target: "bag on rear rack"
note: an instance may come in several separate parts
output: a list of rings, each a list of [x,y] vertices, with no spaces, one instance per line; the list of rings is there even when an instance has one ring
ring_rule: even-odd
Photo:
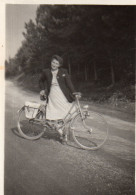
[[[37,114],[40,107],[40,104],[36,102],[25,102],[25,114],[26,118],[30,119],[35,118]]]

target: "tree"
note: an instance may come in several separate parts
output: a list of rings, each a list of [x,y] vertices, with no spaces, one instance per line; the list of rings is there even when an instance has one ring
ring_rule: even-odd
[[[134,64],[134,60],[129,61],[134,57],[134,40],[134,7],[128,6],[115,6],[69,5],[40,5],[37,10],[36,15],[36,20],[35,24],[32,20],[25,24],[25,31],[23,34],[25,39],[22,44],[15,57],[15,62],[27,74],[39,71],[50,66],[50,60],[52,55],[57,54],[64,58],[64,66],[67,66],[69,73],[75,75],[80,80],[84,79],[89,81],[90,75],[94,74],[94,80],[107,80],[109,79],[112,84],[119,80],[120,76],[126,74],[123,70],[124,68],[130,72],[132,72],[132,67],[128,64]],[[106,70],[108,73],[105,74]]]

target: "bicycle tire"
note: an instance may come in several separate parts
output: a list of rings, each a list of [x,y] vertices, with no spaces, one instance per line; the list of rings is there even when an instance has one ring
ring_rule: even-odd
[[[77,145],[83,149],[88,150],[96,150],[102,147],[103,145],[106,141],[108,137],[108,125],[106,121],[103,116],[94,112],[89,112],[90,116],[82,118],[80,112],[79,114],[75,116],[70,125],[72,130],[72,136]]]
[[[43,125],[39,123],[40,124],[35,124],[31,122],[30,121],[27,117],[26,119],[25,112],[25,106],[23,106],[20,110],[19,112],[17,125],[18,129],[19,132],[22,137],[29,140],[35,140],[40,138],[44,133],[44,127]],[[42,112],[41,115],[43,118]],[[39,112],[39,116],[40,118],[40,114]]]

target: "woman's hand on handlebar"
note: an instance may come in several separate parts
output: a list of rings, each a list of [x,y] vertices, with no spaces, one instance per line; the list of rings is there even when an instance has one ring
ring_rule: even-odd
[[[47,94],[46,96],[45,90],[41,90],[40,93],[40,99],[42,100],[46,100],[47,98]]]
[[[81,92],[75,92],[72,94],[76,97],[74,98],[81,98],[82,95]]]

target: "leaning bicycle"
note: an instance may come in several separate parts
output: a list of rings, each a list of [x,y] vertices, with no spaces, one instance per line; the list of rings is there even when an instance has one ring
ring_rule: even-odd
[[[68,113],[64,119],[62,120],[51,121],[46,119],[46,105],[42,105],[42,107],[39,103],[33,102],[26,102],[24,106],[18,111],[18,123],[17,121],[18,130],[21,136],[27,139],[31,140],[35,140],[41,138],[48,130],[53,131],[59,132],[60,130],[66,134],[67,134],[71,133],[73,140],[77,145],[83,149],[90,150],[96,150],[102,147],[103,145],[106,141],[108,137],[108,125],[104,117],[100,114],[88,110],[88,105],[83,106],[81,109],[81,105],[79,99],[81,98],[81,94],[76,92],[75,97],[76,97],[74,102]]]

